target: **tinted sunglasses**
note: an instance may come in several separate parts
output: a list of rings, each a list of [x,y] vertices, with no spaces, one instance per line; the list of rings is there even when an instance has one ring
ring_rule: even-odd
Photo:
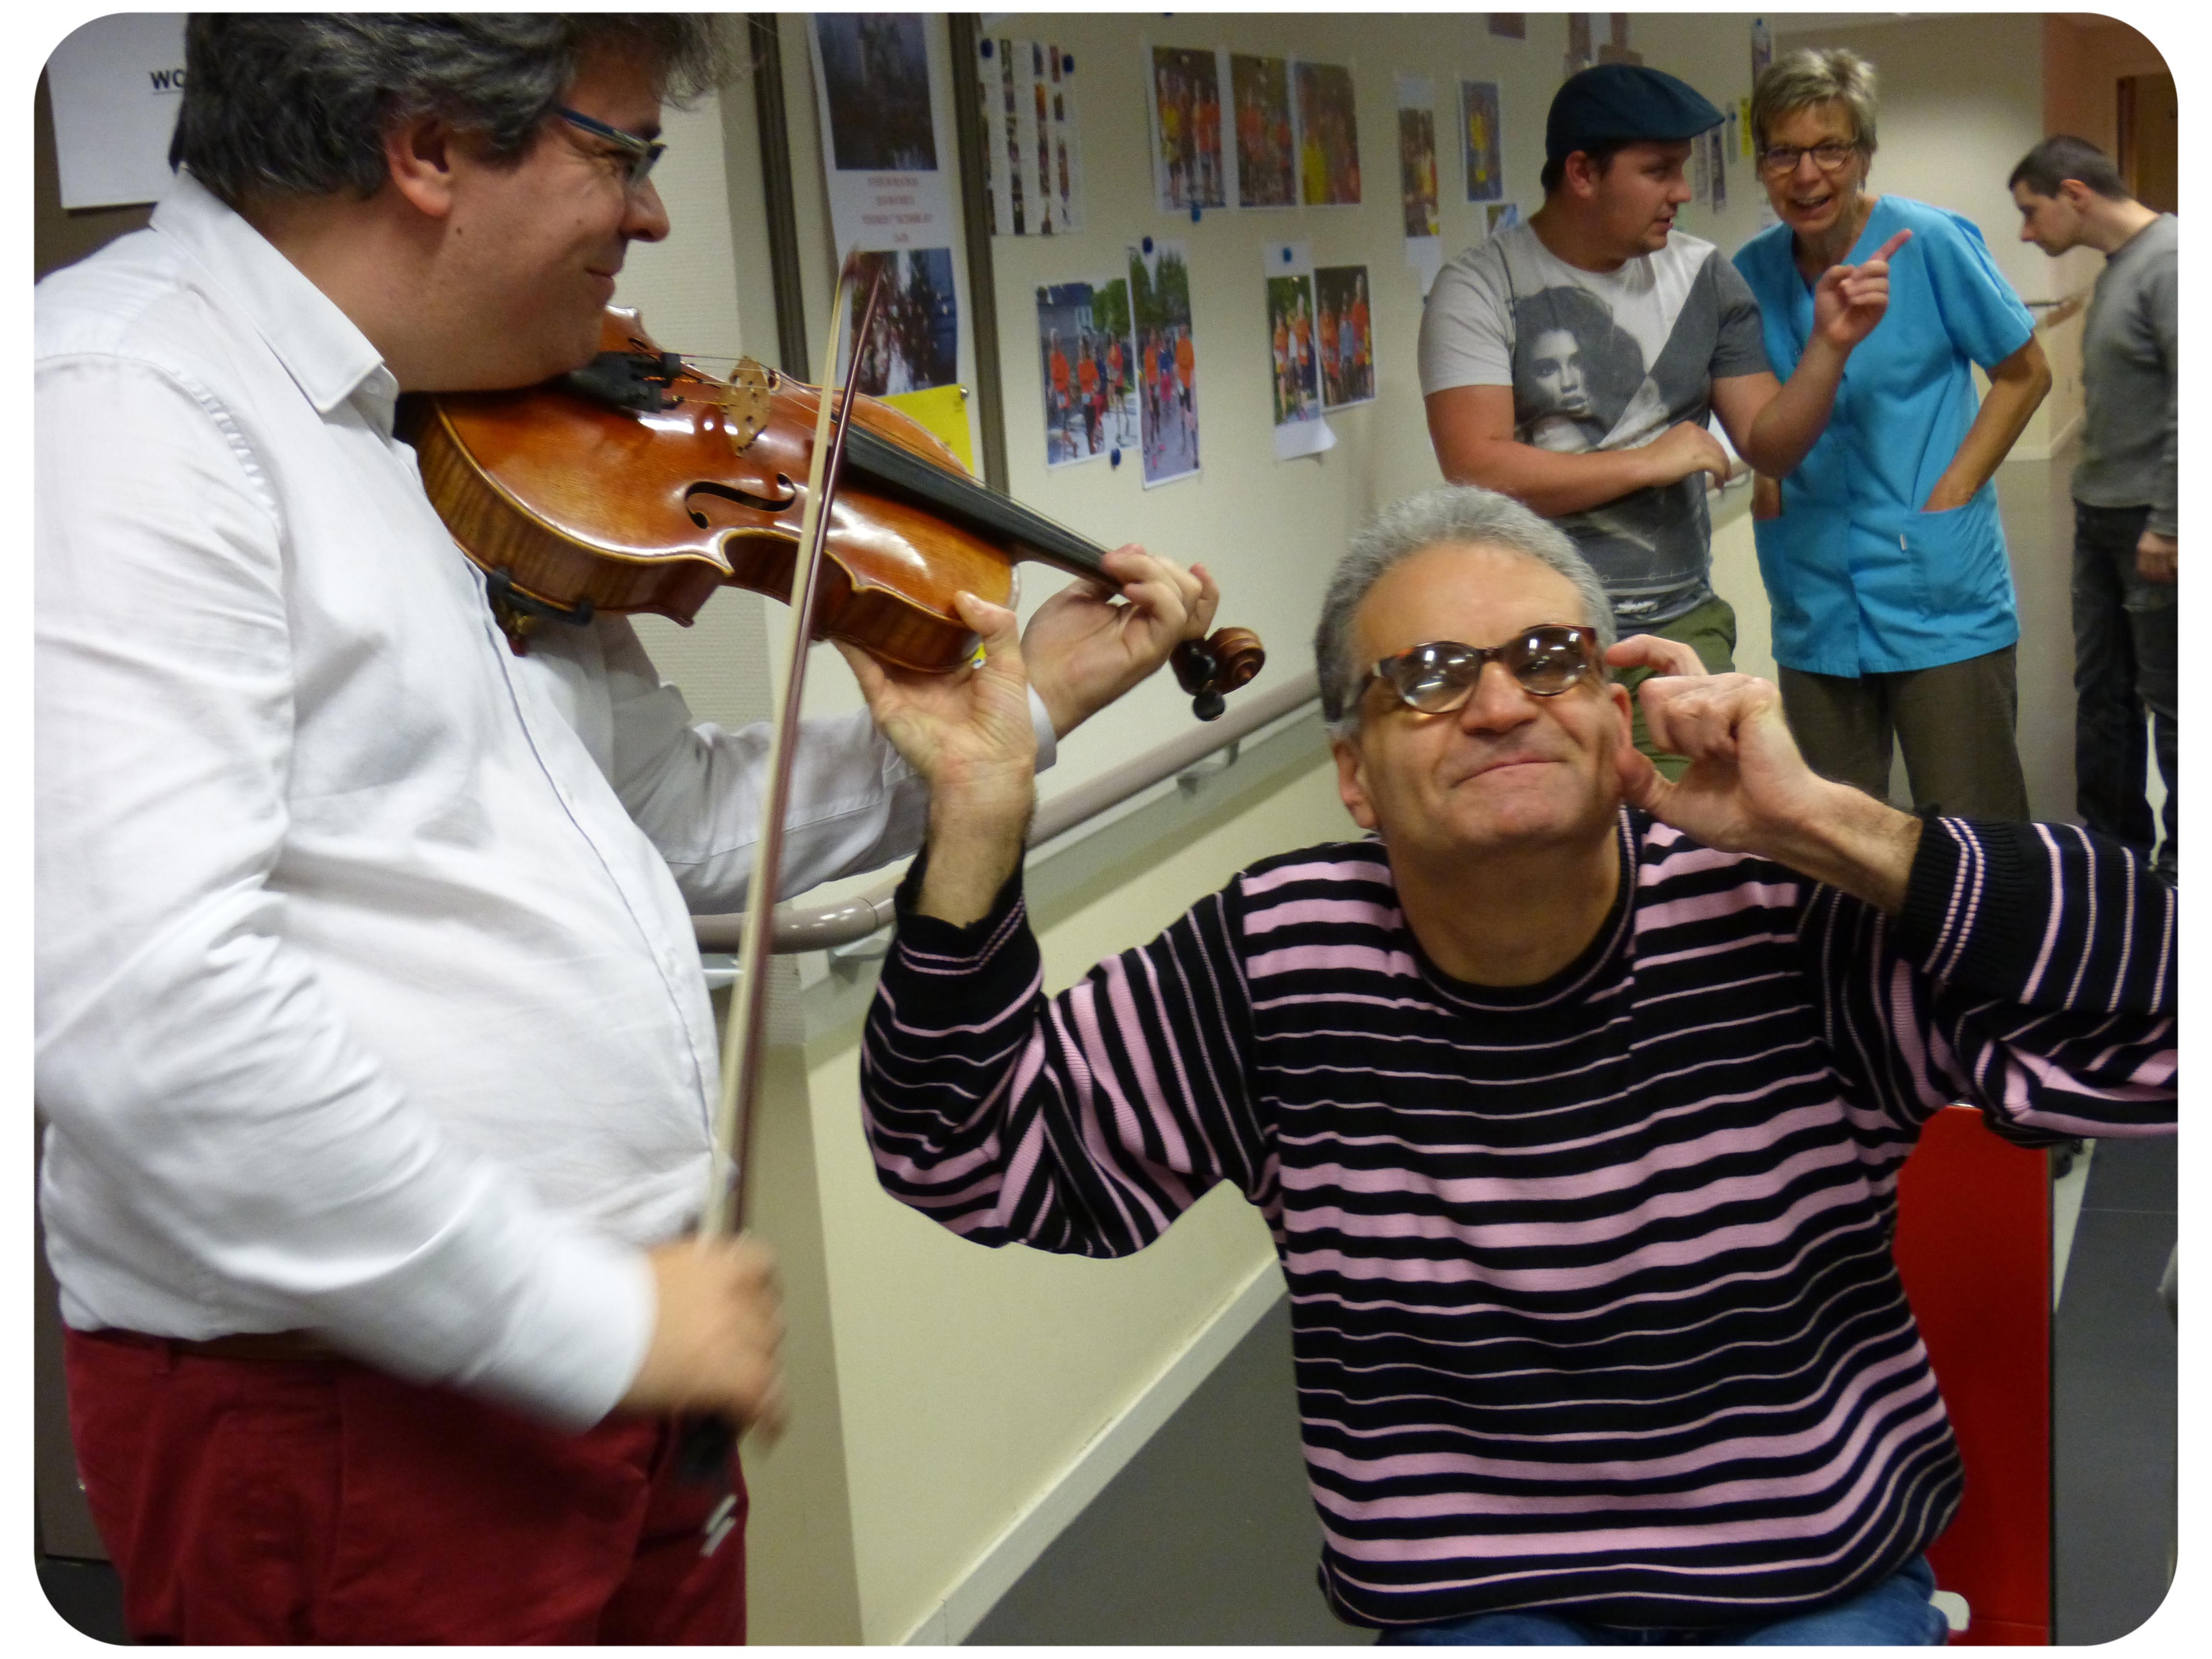
[[[1572,688],[1598,667],[1598,633],[1593,627],[1546,623],[1528,629],[1501,645],[1481,648],[1449,641],[1426,642],[1375,663],[1367,678],[1384,682],[1406,706],[1423,714],[1444,714],[1458,709],[1468,701],[1487,662],[1497,659],[1525,690],[1537,696],[1555,696]]]

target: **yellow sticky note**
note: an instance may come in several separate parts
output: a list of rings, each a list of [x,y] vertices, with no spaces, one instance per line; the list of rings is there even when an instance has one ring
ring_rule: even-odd
[[[887,396],[884,400],[908,413],[952,449],[971,477],[976,472],[964,393],[960,386],[954,385]]]

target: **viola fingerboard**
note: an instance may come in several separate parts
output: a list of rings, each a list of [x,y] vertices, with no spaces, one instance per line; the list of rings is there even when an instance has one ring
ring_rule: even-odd
[[[848,429],[844,466],[848,478],[860,479],[910,498],[983,537],[1002,544],[1012,543],[1022,551],[1078,574],[1097,576],[1101,571],[1103,549],[1038,513],[965,476],[925,459],[864,429],[856,420]]]

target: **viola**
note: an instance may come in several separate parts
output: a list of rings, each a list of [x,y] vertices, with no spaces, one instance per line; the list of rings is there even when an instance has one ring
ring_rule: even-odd
[[[653,342],[633,311],[610,307],[603,320],[600,352],[587,368],[526,391],[417,395],[403,401],[401,433],[416,447],[427,492],[465,553],[487,574],[495,611],[518,652],[545,620],[584,623],[599,613],[654,612],[687,625],[716,588],[730,584],[788,602],[821,393],[815,386],[744,359],[723,380]],[[977,642],[951,606],[963,589],[1001,605],[1014,602],[1016,561],[1033,558],[1079,575],[1102,577],[1103,548],[971,478],[947,446],[903,411],[876,398],[856,397],[848,425],[842,478],[832,495],[814,638],[839,637],[905,669],[946,672],[971,659]],[[1228,629],[1178,646],[1170,663],[1200,719],[1218,717],[1224,696],[1256,676],[1266,653],[1249,629]]]

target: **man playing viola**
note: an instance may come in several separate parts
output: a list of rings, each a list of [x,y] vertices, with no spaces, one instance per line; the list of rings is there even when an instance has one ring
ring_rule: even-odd
[[[169,192],[148,229],[42,283],[37,293],[38,1100],[47,1121],[40,1196],[46,1248],[61,1289],[72,1420],[84,1485],[140,1641],[738,1641],[744,1636],[743,1481],[687,1486],[671,1472],[677,1412],[770,1421],[778,1414],[776,1297],[764,1251],[685,1239],[702,1196],[717,1045],[688,915],[746,904],[763,741],[695,724],[622,618],[542,630],[514,656],[392,430],[399,393],[526,386],[588,361],[629,245],[669,229],[651,179],[663,99],[704,91],[719,72],[713,21],[682,15],[286,16],[195,15]],[[1108,556],[1112,584],[1079,584],[1043,607],[1027,635],[1044,748],[1206,627],[1214,597],[1204,578],[1129,547]],[[860,716],[809,730],[794,775],[785,891],[902,855],[921,838],[927,788]]]

